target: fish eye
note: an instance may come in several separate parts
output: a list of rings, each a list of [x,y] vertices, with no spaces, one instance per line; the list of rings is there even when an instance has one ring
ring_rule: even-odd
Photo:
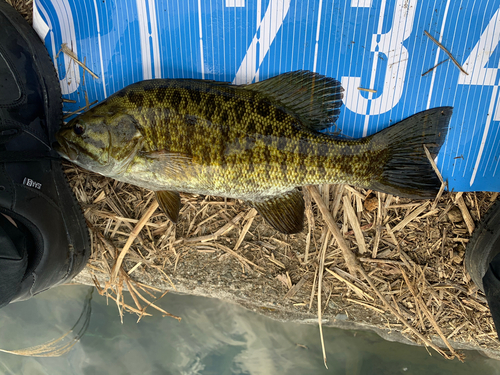
[[[80,135],[84,134],[85,130],[83,125],[79,123],[76,123],[73,128],[73,130],[76,135]]]

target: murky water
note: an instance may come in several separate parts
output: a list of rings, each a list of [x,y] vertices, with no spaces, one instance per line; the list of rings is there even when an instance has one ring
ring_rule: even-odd
[[[200,297],[166,295],[159,306],[183,318],[181,322],[157,314],[153,317],[145,317],[138,324],[136,316],[126,315],[121,325],[113,300],[107,307],[105,299],[94,292],[90,325],[84,337],[67,355],[55,358],[29,358],[0,353],[0,373],[17,375],[60,374],[218,374],[349,374],[465,374],[500,375],[500,362],[485,358],[474,352],[466,352],[466,363],[445,360],[433,352],[431,357],[424,348],[388,342],[371,333],[324,328],[329,371],[323,365],[318,330],[316,326],[280,323],[248,311],[238,306]],[[0,310],[0,349],[17,349],[39,344],[57,337],[68,330],[75,322],[80,314],[85,296],[90,288],[81,286],[63,286],[41,294],[37,298],[21,303],[12,304]]]

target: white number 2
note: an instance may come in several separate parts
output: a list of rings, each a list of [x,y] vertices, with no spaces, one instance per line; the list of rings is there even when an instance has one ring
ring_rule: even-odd
[[[258,0],[257,30],[251,43],[242,61],[233,81],[233,84],[244,84],[251,83],[255,78],[255,82],[259,80],[259,68],[269,50],[271,45],[284,21],[289,9],[291,0],[270,0],[269,4],[262,20],[260,18],[260,14],[261,0]],[[243,5],[240,1],[238,6]],[[227,0],[225,5],[228,6]]]

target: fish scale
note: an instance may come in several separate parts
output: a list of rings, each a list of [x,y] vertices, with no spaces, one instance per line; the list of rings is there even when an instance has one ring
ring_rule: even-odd
[[[167,199],[178,199],[178,192],[215,195],[245,200],[254,205],[273,226],[290,234],[302,227],[303,200],[296,188],[306,184],[345,183],[404,196],[426,197],[436,193],[438,181],[423,151],[422,144],[435,144],[430,150],[436,154],[444,140],[451,111],[448,107],[426,111],[411,117],[374,135],[356,140],[341,139],[318,131],[333,125],[338,117],[343,91],[339,82],[315,73],[298,71],[284,74],[256,84],[239,86],[213,81],[170,79],[143,81],[124,88],[93,108],[69,122],[57,135],[61,154],[86,168],[123,181],[154,190],[161,196],[163,190],[170,192]],[[290,224],[282,217],[296,211],[302,212],[292,216]],[[408,158],[408,164],[400,165],[401,158]]]

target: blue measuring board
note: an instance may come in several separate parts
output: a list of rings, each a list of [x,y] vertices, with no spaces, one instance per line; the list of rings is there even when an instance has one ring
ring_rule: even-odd
[[[345,90],[344,105],[337,125],[343,135],[356,138],[372,134],[419,111],[438,106],[453,106],[454,110],[447,139],[437,158],[437,164],[450,189],[457,191],[500,191],[500,107],[499,103],[500,67],[500,0],[344,0],[340,1],[304,0],[34,0],[34,25],[54,60],[59,75],[64,98],[76,101],[65,105],[64,110],[69,113],[91,102],[103,99],[131,83],[151,78],[192,78],[225,81],[241,84],[259,81],[285,72],[302,69],[311,70],[340,80]],[[64,42],[98,78],[94,78],[60,50]],[[449,51],[463,71],[452,60],[425,32],[430,34]]]

